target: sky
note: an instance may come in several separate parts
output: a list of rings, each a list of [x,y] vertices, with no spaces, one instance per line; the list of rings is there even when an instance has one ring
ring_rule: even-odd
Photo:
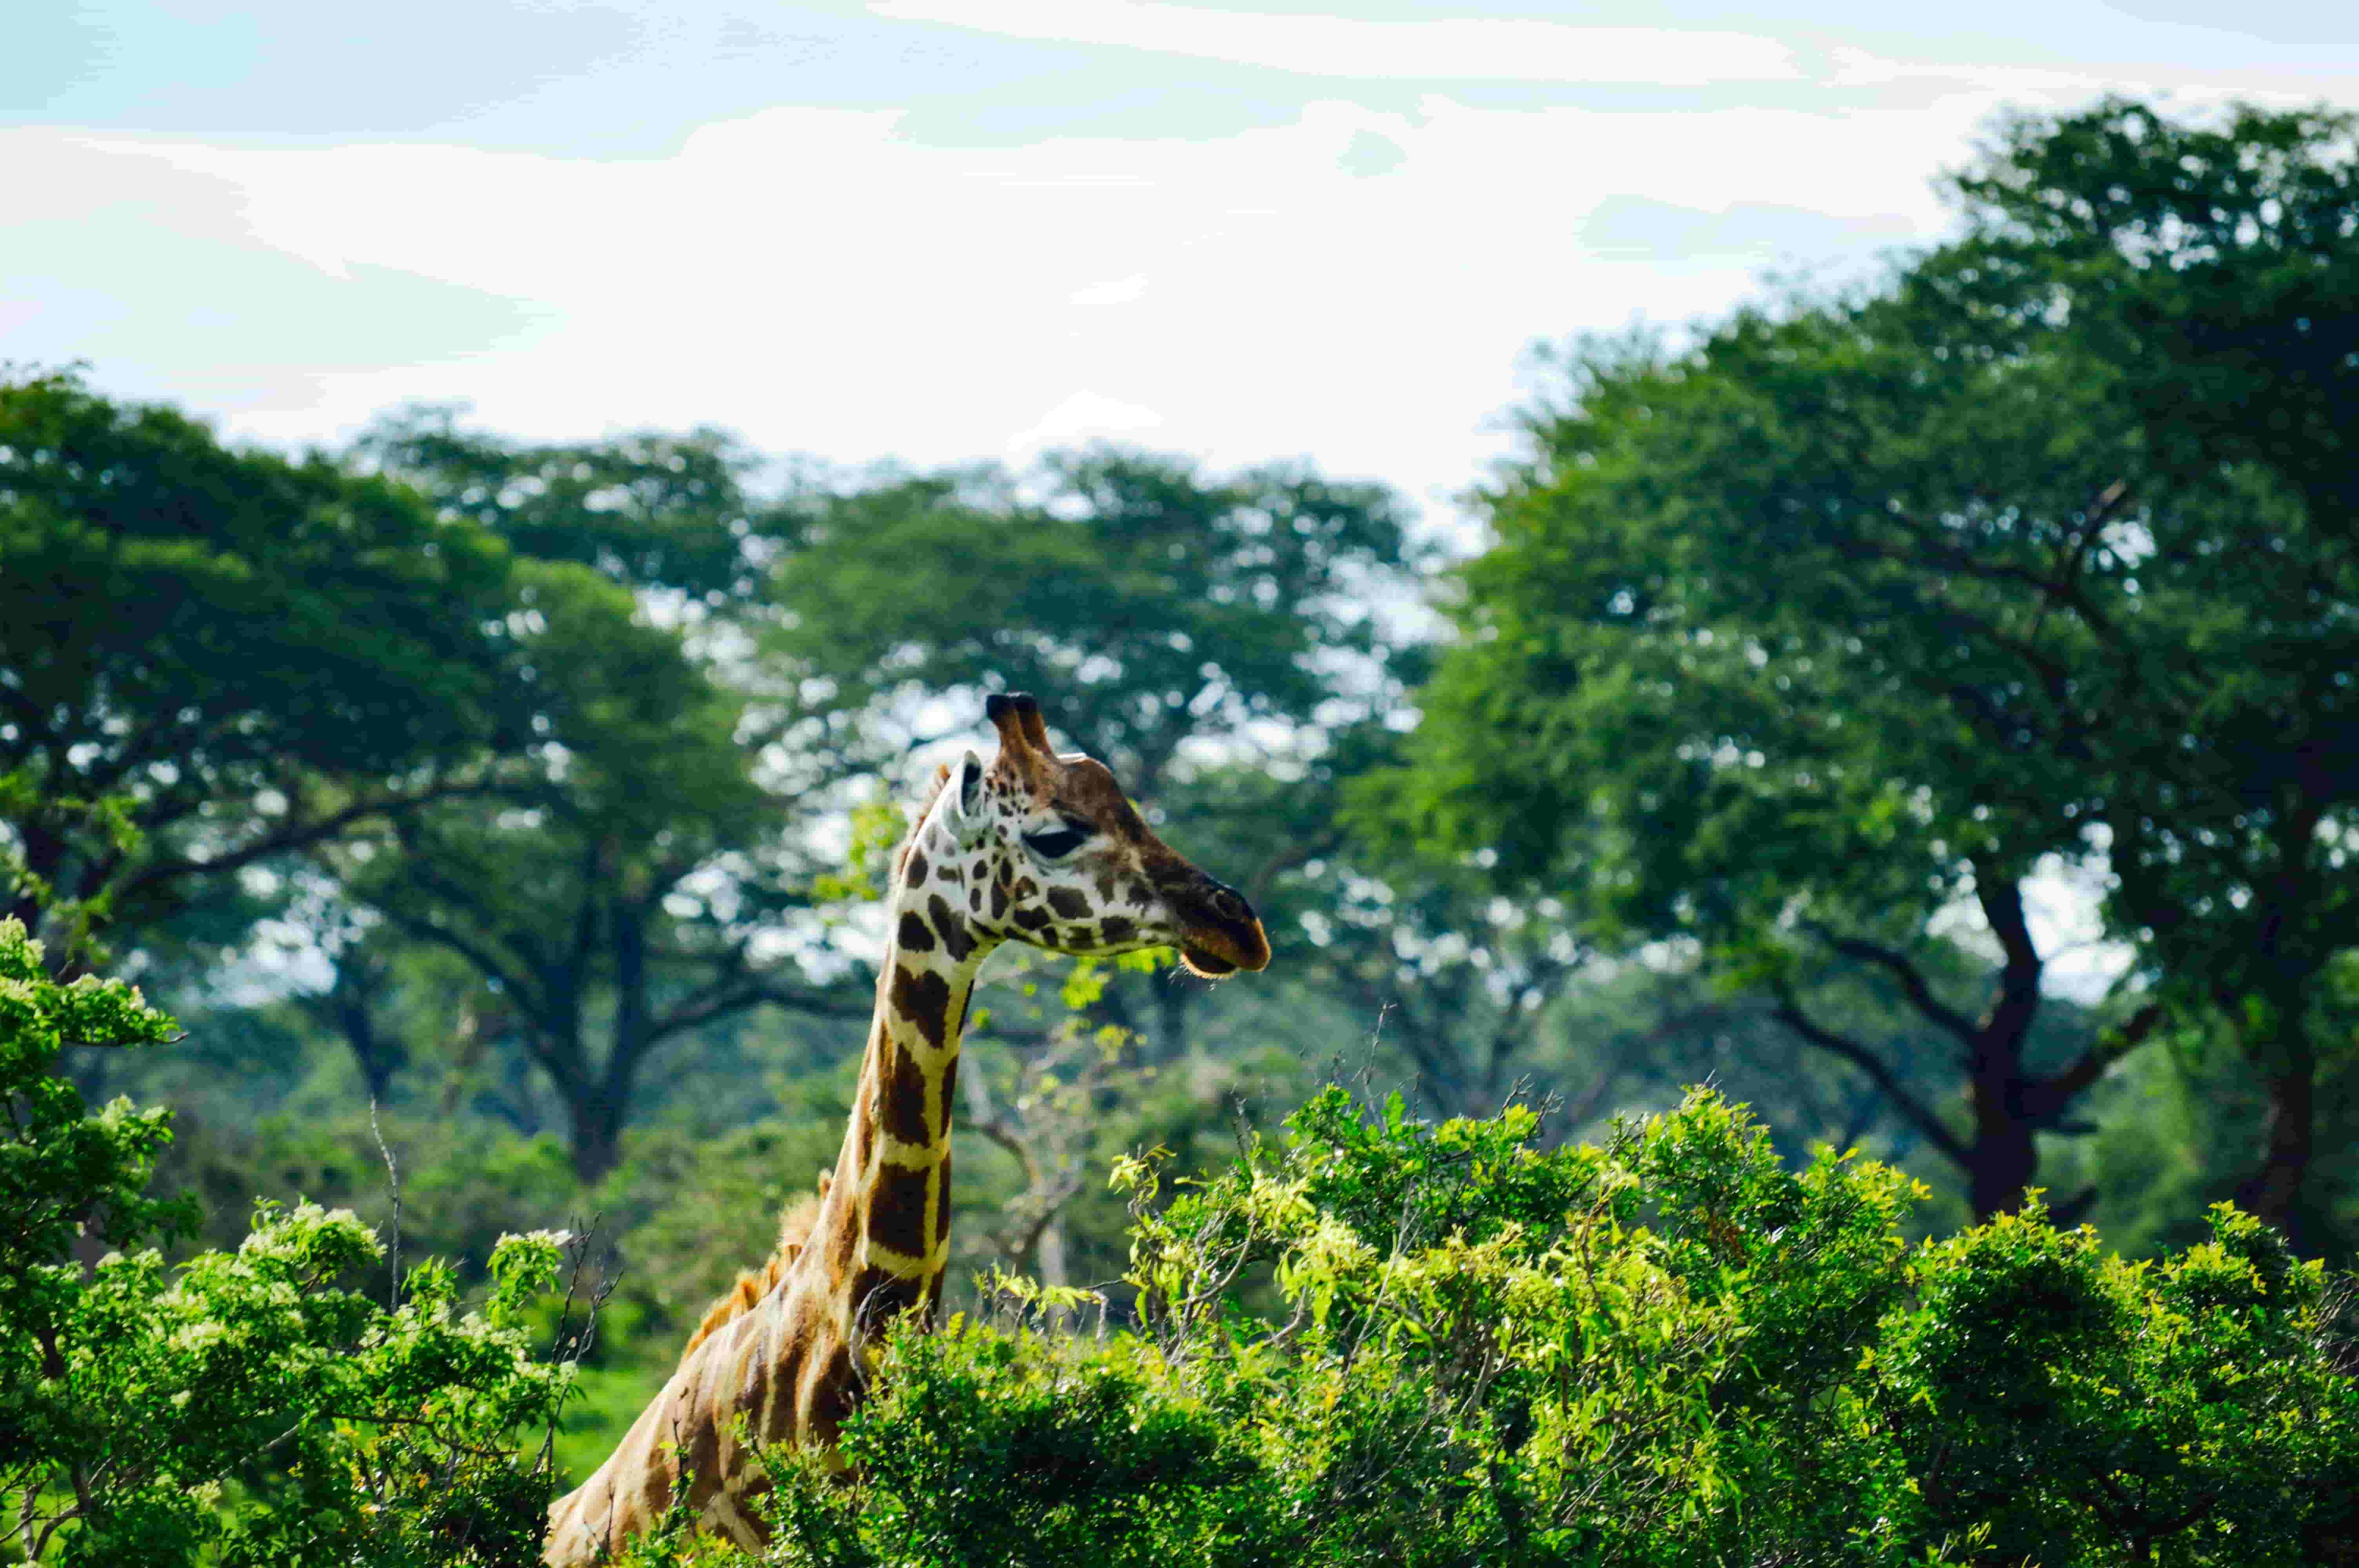
[[[1512,411],[1543,384],[1530,349],[1579,333],[1708,319],[1788,276],[1840,280],[1944,229],[1936,174],[1962,162],[2000,108],[2060,109],[2119,90],[2198,106],[2233,95],[2359,103],[2359,10],[2283,0],[1995,0],[1973,7],[1757,4],[1460,5],[1404,0],[1184,5],[1156,0],[900,0],[795,5],[722,0],[424,0],[401,7],[51,0],[12,18],[0,60],[0,360],[86,363],[102,390],[185,406],[237,437],[286,445],[339,440],[407,400],[469,403],[481,423],[527,438],[581,438],[628,427],[722,425],[771,452],[931,466],[1106,438],[1198,455],[1218,468],[1285,458],[1393,483],[1437,521],[1512,441]]]
[[[0,362],[85,364],[103,392],[181,405],[238,438],[286,446],[339,442],[406,401],[468,404],[480,425],[538,439],[715,424],[767,450],[849,466],[1009,460],[1103,438],[1191,454],[1220,469],[1285,458],[1393,484],[1462,546],[1475,534],[1454,499],[1513,447],[1513,412],[1546,387],[1535,344],[1710,319],[1788,278],[1834,285],[1946,230],[1937,176],[1965,162],[2002,110],[2066,110],[2115,91],[2201,109],[2230,98],[2359,105],[2359,6],[2312,0],[1991,0],[1963,8],[1847,1],[1472,5],[1411,0],[1180,5],[1159,0],[876,0],[797,5],[734,0],[419,0],[397,8],[286,0],[32,0],[8,20],[0,76]],[[2094,937],[2090,893],[2050,875],[2040,921],[2064,989],[2093,991],[2120,964]]]

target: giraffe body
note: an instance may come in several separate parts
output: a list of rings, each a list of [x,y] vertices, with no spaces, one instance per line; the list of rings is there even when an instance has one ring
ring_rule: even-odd
[[[764,1480],[748,1447],[807,1446],[832,1457],[837,1431],[859,1398],[866,1355],[891,1320],[909,1312],[929,1324],[938,1312],[949,1244],[951,1109],[961,1034],[981,964],[1004,941],[1017,940],[1067,954],[1108,954],[1157,946],[1179,946],[1190,968],[1215,977],[1266,965],[1268,944],[1246,901],[1177,856],[1147,827],[1102,762],[1051,752],[1036,702],[1020,694],[986,704],[1002,743],[988,769],[973,752],[948,773],[896,861],[886,912],[889,935],[865,1056],[842,1151],[798,1242],[799,1213],[789,1210],[777,1252],[709,1314],[670,1379],[591,1479],[553,1506],[543,1561],[565,1568],[592,1563],[664,1516],[684,1471],[688,1503],[701,1528],[750,1548],[763,1545],[764,1530],[748,1506]]]

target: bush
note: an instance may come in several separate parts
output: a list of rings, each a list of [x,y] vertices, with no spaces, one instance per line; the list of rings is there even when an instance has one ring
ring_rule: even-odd
[[[380,1239],[346,1211],[265,1205],[236,1250],[206,1250],[168,1269],[157,1246],[194,1224],[193,1206],[147,1195],[154,1158],[169,1136],[168,1114],[117,1100],[94,1115],[55,1069],[64,1045],[134,1047],[171,1038],[175,1025],[125,986],[86,979],[60,987],[44,972],[40,947],[14,920],[0,921],[0,1545],[27,1559],[116,1565],[185,1563],[534,1563],[549,1487],[519,1434],[552,1417],[563,1373],[530,1357],[517,1324],[559,1272],[562,1238],[547,1233],[506,1238],[495,1249],[484,1311],[462,1313],[454,1271],[432,1260],[409,1272],[392,1309],[342,1285],[382,1258]]]
[[[1137,1327],[1098,1343],[1007,1322],[894,1337],[842,1441],[859,1478],[847,1487],[782,1461],[774,1560],[835,1567],[1078,1563],[1239,1564],[2211,1563],[2250,1567],[2354,1562],[2359,1392],[2333,1348],[2340,1297],[2272,1233],[2224,1206],[2212,1213],[2212,1240],[2158,1266],[2125,1264],[2035,1210],[1915,1249],[1900,1238],[1915,1184],[1888,1169],[1827,1152],[1791,1173],[1743,1110],[1703,1090],[1601,1147],[1539,1150],[1530,1110],[1430,1127],[1329,1088],[1291,1119],[1289,1140],[1165,1201],[1153,1161],[1126,1162],[1115,1176],[1133,1195]],[[1242,1309],[1258,1275],[1276,1311]]]

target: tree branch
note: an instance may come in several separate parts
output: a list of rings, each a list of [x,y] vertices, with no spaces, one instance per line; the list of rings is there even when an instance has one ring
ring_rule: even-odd
[[[1953,1162],[1965,1169],[1972,1169],[1971,1150],[1930,1108],[1916,1098],[1885,1063],[1864,1045],[1820,1024],[1807,1016],[1790,991],[1781,988],[1772,1014],[1812,1045],[1835,1055],[1859,1068],[1920,1132]]]
[[[1908,957],[1898,950],[1855,936],[1843,936],[1813,922],[1805,926],[1841,956],[1884,968],[1898,982],[1910,1003],[1926,1018],[1956,1038],[1971,1051],[1978,1046],[1984,1032],[1974,1022],[1939,1000],[1923,973]]]
[[[2136,1050],[2166,1016],[2162,1004],[2148,1002],[2117,1030],[2103,1033],[2075,1062],[2060,1073],[2026,1087],[2025,1100],[2027,1116],[2036,1125],[2049,1126],[2060,1118],[2071,1102],[2098,1080],[2113,1065]]]

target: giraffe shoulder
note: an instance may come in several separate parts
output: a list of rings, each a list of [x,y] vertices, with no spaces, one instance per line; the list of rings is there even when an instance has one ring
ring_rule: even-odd
[[[731,1322],[751,1311],[778,1283],[806,1245],[829,1184],[829,1176],[821,1175],[818,1195],[806,1195],[793,1201],[781,1211],[778,1244],[761,1270],[742,1271],[731,1290],[713,1303],[682,1348],[680,1365],[684,1366],[698,1346]]]

